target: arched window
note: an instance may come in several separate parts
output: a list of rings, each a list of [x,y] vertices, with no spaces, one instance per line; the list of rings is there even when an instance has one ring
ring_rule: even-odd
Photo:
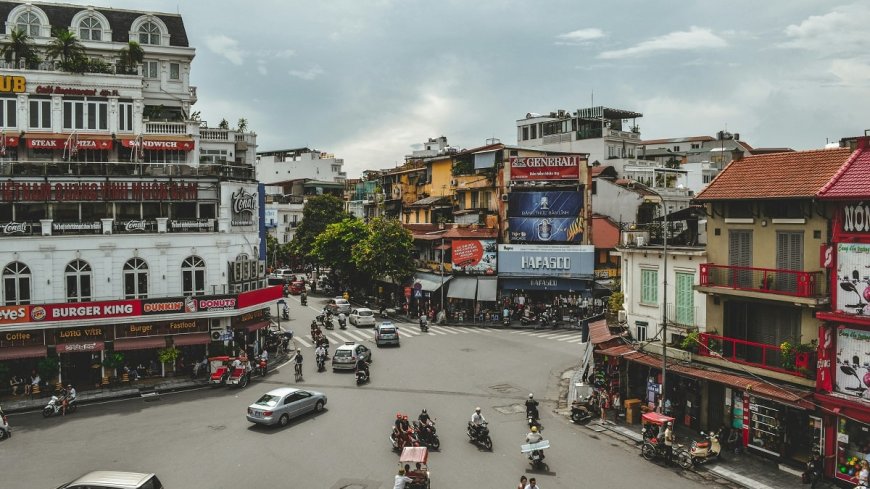
[[[65,269],[66,291],[67,302],[85,302],[92,300],[92,270],[90,264],[83,260],[78,259],[69,263]]]
[[[138,31],[139,43],[143,45],[161,45],[161,31],[158,25],[152,22],[145,22],[139,27]]]
[[[183,261],[181,269],[182,275],[182,291],[184,296],[197,295],[205,295],[205,276],[206,266],[204,260],[197,256],[190,256]]]
[[[127,261],[124,265],[123,271],[124,279],[124,294],[126,299],[147,298],[148,288],[148,267],[146,262],[139,258],[134,258]]]
[[[79,25],[79,39],[87,41],[102,41],[102,24],[99,19],[93,16],[89,16],[82,20]]]
[[[3,291],[4,305],[13,305],[30,304],[31,294],[31,272],[28,266],[18,261],[8,264],[3,271]]]
[[[41,24],[39,17],[35,14],[31,12],[25,12],[18,16],[15,23],[16,29],[25,32],[31,37],[36,37],[40,36]]]

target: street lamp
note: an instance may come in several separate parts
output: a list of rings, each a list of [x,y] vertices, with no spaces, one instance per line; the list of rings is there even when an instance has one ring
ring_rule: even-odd
[[[279,330],[282,328],[280,328],[281,316],[281,312],[282,306],[287,308],[286,301],[283,299],[279,299],[276,303],[277,312],[277,316],[278,322],[277,322]],[[289,316],[289,307],[288,310],[288,320],[290,319]]]

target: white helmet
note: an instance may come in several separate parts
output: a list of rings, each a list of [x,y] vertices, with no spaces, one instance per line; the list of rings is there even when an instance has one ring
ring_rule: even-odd
[[[534,397],[533,394],[534,393],[529,393],[528,397],[530,398],[528,399],[532,399]]]
[[[481,412],[481,408],[480,407],[476,407],[475,410],[478,414],[479,413]]]

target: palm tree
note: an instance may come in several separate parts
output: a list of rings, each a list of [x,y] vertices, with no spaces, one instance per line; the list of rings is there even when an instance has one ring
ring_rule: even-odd
[[[13,62],[17,63],[23,60],[29,65],[35,64],[40,61],[32,44],[32,38],[28,35],[26,31],[16,28],[11,33],[7,42],[0,49],[0,55],[2,55],[6,62],[12,63]]]
[[[118,68],[119,72],[124,73],[130,73],[135,72],[136,67],[144,60],[144,51],[137,41],[129,41],[128,46],[120,51],[119,55]]]
[[[55,28],[53,39],[49,44],[45,54],[54,59],[60,59],[61,65],[64,69],[74,69],[78,62],[84,58],[84,48],[74,33],[65,28]]]

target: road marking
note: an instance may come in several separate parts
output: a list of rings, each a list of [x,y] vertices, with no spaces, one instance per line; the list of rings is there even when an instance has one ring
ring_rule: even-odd
[[[351,336],[359,341],[365,341],[369,339],[370,339],[370,335],[363,333],[365,332],[357,331],[351,331],[347,330],[349,331],[344,331],[344,333],[350,336]]]
[[[440,334],[459,334],[459,332],[452,329],[448,329],[443,327],[430,327],[430,331]]]
[[[294,338],[305,347],[311,347],[312,345],[305,340],[300,337]]]

